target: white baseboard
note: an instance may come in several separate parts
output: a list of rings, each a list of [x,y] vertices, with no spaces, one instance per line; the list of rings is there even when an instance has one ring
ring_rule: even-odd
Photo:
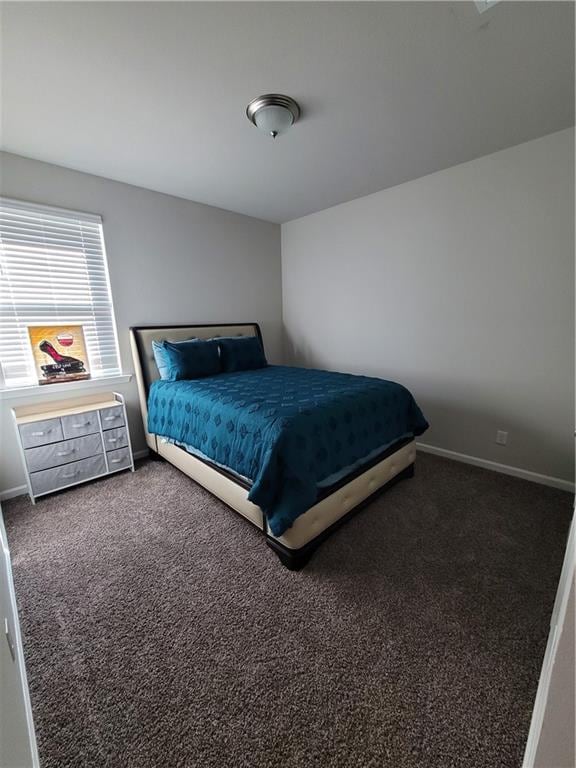
[[[0,502],[23,495],[27,495],[28,491],[26,485],[22,485],[6,489],[0,492]],[[137,460],[148,457],[149,451],[147,447],[146,449],[138,451],[133,454],[135,460]]]
[[[24,495],[27,493],[27,489],[25,485],[21,485],[13,488],[6,489],[0,493],[0,501],[4,501],[18,496]]]
[[[575,484],[566,480],[541,474],[520,468],[468,455],[423,443],[417,442],[417,449],[421,451],[490,470],[545,485],[574,493],[576,489]]]

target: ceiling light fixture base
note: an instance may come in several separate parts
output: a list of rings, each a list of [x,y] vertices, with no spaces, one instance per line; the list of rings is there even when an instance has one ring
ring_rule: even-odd
[[[265,94],[252,100],[246,108],[246,116],[254,125],[274,138],[284,132],[300,118],[301,112],[300,108],[296,101],[288,96],[280,94]]]

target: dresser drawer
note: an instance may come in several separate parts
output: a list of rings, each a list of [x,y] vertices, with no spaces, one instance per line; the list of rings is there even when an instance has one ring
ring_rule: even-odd
[[[107,454],[108,465],[111,472],[131,466],[131,459],[129,447],[127,447],[116,450],[110,451]]]
[[[22,444],[24,448],[29,448],[63,440],[63,433],[59,417],[52,419],[21,424],[19,428]]]
[[[37,495],[57,490],[62,487],[101,475],[106,472],[106,467],[104,455],[100,455],[88,458],[58,467],[36,472],[30,474],[30,479],[32,487],[33,493]]]
[[[125,427],[110,430],[103,433],[104,442],[106,451],[114,450],[128,445],[127,431]]]
[[[124,414],[124,410],[122,406],[117,406],[100,410],[100,416],[103,430],[107,430],[124,426],[125,425]]]
[[[25,450],[26,462],[30,473],[61,465],[103,453],[103,448],[100,433],[82,437]]]
[[[62,416],[61,418],[63,434],[65,439],[96,433],[100,431],[97,411],[89,411],[87,412],[74,415]]]

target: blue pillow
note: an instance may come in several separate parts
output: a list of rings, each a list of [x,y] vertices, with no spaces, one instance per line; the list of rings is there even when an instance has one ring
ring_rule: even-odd
[[[218,340],[189,340],[180,342],[160,341],[152,341],[152,347],[154,356],[160,375],[163,380],[173,381],[199,378],[221,373],[221,368]]]
[[[222,370],[225,372],[234,372],[262,368],[267,366],[267,361],[259,338],[255,337],[239,337],[235,338],[222,338],[219,340],[221,356]]]

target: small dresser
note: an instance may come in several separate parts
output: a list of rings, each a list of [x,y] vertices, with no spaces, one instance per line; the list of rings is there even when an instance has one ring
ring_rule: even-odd
[[[124,399],[119,393],[107,392],[101,394],[36,405],[16,407],[12,409],[20,444],[30,498],[34,504],[37,497],[125,469],[134,470],[134,466]]]

